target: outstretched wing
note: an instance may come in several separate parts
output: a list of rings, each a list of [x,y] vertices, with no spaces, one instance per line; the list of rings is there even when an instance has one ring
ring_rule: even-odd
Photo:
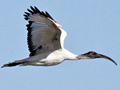
[[[34,9],[31,5],[31,9],[32,10],[28,9],[27,8],[28,12],[25,12],[24,17],[25,15],[25,20],[26,20],[30,23],[25,26],[27,26],[28,34],[28,43],[29,51],[31,52],[30,55],[30,56],[34,56],[34,55],[43,53],[47,52],[51,51],[50,52],[58,49],[63,48],[63,46],[64,38],[66,37],[66,33],[59,24],[55,21],[54,20],[48,13],[49,12],[43,12],[39,11],[35,6]]]

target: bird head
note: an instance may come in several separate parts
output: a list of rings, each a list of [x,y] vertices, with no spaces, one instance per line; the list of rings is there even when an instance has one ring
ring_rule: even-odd
[[[114,61],[114,60],[109,57],[105,55],[99,54],[93,51],[90,51],[84,54],[78,55],[78,57],[76,58],[81,59],[92,59],[99,58],[103,58],[107,59],[111,61],[116,65],[118,64]]]

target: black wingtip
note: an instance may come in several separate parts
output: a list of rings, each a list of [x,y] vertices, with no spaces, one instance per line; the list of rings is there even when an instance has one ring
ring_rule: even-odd
[[[27,9],[32,15],[34,12],[32,10],[28,9]]]
[[[31,5],[30,7],[34,12],[35,10]]]
[[[26,15],[31,15],[27,12],[25,12]]]
[[[47,11],[45,11],[46,15],[53,20],[54,20],[51,16]]]

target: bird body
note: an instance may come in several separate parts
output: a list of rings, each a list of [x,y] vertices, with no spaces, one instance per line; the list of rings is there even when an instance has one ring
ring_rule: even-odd
[[[48,52],[40,54],[34,56],[28,57],[24,59],[15,61],[14,63],[15,65],[19,63],[21,63],[21,66],[31,65],[38,66],[49,66],[56,65],[64,61],[65,60],[69,60],[67,59],[71,60],[69,59],[73,60],[73,59],[77,60],[77,58],[78,60],[77,55],[74,54],[65,49],[58,49],[60,50],[56,50],[52,52]],[[12,65],[14,64],[12,63],[11,63]],[[10,63],[9,64],[10,66]]]
[[[64,48],[64,40],[67,35],[66,31],[63,30],[62,26],[55,21],[50,15],[48,12],[39,11],[35,6],[34,9],[31,5],[31,10],[27,8],[28,12],[25,12],[24,17],[25,15],[25,20],[29,21],[28,22],[27,27],[28,32],[28,36],[27,40],[30,53],[29,57],[26,58],[21,60],[17,60],[13,62],[8,63],[3,65],[2,67],[9,67],[19,65],[24,66],[28,65],[41,66],[47,66],[56,65],[64,61],[65,60],[71,60],[84,59],[88,59],[103,58],[107,59],[111,61],[115,64],[117,65],[117,63],[109,57],[101,54],[99,54],[95,52],[91,51],[87,53],[79,55],[76,55],[70,52]]]

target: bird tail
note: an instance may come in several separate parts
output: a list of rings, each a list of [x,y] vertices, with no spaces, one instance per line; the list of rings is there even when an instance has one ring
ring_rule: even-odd
[[[10,67],[18,65],[20,65],[26,62],[25,60],[16,60],[18,61],[11,62],[3,65],[1,68],[6,67]]]

